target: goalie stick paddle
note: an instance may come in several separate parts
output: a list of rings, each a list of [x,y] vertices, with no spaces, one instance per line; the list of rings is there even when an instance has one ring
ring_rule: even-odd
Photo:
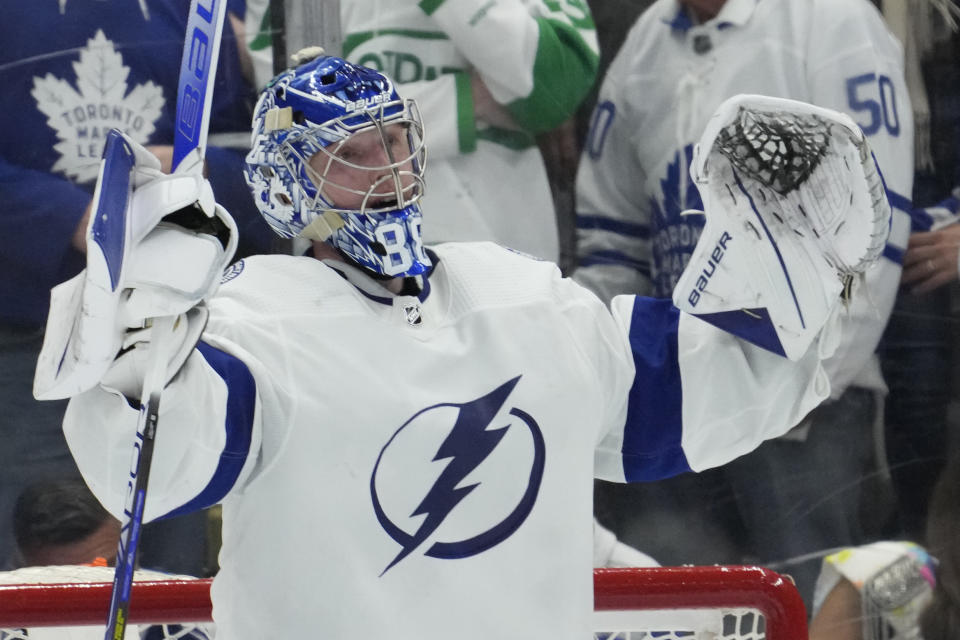
[[[123,640],[129,612],[131,592],[143,519],[147,486],[159,416],[161,394],[164,384],[170,339],[174,327],[175,317],[153,318],[148,364],[142,392],[140,410],[127,481],[124,513],[104,640]],[[173,156],[174,172],[202,172],[208,131],[215,74],[226,11],[226,0],[191,0],[179,77]],[[97,212],[99,221],[101,202],[120,209],[114,211],[114,218],[122,219],[130,193],[130,174],[133,169],[133,159],[119,135],[108,137],[105,149]],[[120,255],[126,233],[120,228]],[[125,184],[120,177],[124,172],[127,178]]]

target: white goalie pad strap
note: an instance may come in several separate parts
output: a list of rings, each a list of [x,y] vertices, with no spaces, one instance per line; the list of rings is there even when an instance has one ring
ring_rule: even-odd
[[[697,147],[691,173],[700,190],[705,206],[706,224],[687,267],[673,292],[675,306],[757,345],[794,360],[800,358],[827,323],[834,329],[844,286],[880,258],[889,230],[891,212],[875,164],[857,127],[844,115],[793,101],[751,96],[738,96],[723,104],[711,121]],[[774,123],[775,139],[752,140],[746,132],[757,118]],[[833,335],[820,343],[822,353],[834,349],[839,336]],[[763,145],[781,145],[767,158]],[[785,156],[792,164],[778,164]]]
[[[116,357],[127,328],[141,326],[147,317],[181,314],[215,292],[222,272],[235,252],[238,234],[235,223],[223,208],[215,204],[209,183],[197,174],[160,174],[158,161],[145,149],[114,130],[108,135],[87,233],[87,268],[77,277],[53,288],[44,341],[34,380],[34,395],[39,399],[66,398],[95,387]],[[194,205],[197,219],[216,219],[222,225],[227,247],[212,235],[161,222],[165,216]]]

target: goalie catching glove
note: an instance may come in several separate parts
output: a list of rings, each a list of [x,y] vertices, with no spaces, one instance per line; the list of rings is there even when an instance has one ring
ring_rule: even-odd
[[[724,102],[712,118],[695,150],[690,172],[704,200],[705,227],[688,264],[673,292],[675,306],[743,339],[791,359],[799,359],[851,292],[855,282],[882,254],[890,228],[891,210],[878,168],[860,129],[844,114],[796,101],[742,94]],[[829,352],[833,346],[822,345],[823,351]]]
[[[178,316],[167,379],[175,373],[198,339],[207,315],[201,303],[216,291],[222,273],[236,249],[237,227],[227,211],[215,202],[209,182],[197,171],[163,174],[157,157],[115,129],[108,134],[87,232],[87,269],[52,290],[50,311],[34,383],[34,395],[39,399],[66,398],[90,389],[104,378],[124,344],[129,329],[143,330],[151,317]],[[137,332],[137,342],[146,341],[148,332]]]

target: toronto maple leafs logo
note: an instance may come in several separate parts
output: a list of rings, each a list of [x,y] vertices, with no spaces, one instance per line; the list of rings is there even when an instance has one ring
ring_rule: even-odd
[[[95,35],[80,52],[79,60],[72,65],[76,75],[76,86],[51,74],[35,78],[31,94],[36,101],[39,111],[46,116],[48,125],[55,130],[59,141],[54,147],[61,155],[51,170],[62,174],[79,184],[96,179],[106,134],[113,127],[125,132],[136,142],[145,144],[154,130],[165,103],[163,88],[150,81],[136,86],[128,92],[127,80],[129,69],[101,29]]]
[[[374,511],[381,526],[400,547],[383,570],[381,576],[418,549],[427,557],[446,560],[464,558],[484,552],[509,538],[529,516],[537,499],[545,467],[545,441],[538,424],[530,414],[507,403],[521,376],[517,376],[485,395],[470,402],[438,404],[421,410],[396,431],[381,451],[371,476],[370,487]]]
[[[665,168],[664,174],[659,182],[660,192],[650,196],[649,203],[652,211],[653,239],[653,263],[651,269],[653,284],[653,296],[669,298],[698,241],[704,222],[703,216],[680,214],[686,210],[703,208],[702,200],[694,182],[686,178],[686,171],[692,161],[693,145],[686,145],[683,151],[677,151]],[[684,157],[684,162],[680,162],[682,152]]]

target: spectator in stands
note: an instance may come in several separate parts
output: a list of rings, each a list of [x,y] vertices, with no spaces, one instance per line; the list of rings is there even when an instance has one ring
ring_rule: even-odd
[[[922,536],[929,497],[943,467],[948,435],[948,405],[955,396],[951,379],[955,325],[951,309],[951,290],[944,285],[957,279],[960,206],[960,39],[957,33],[960,6],[949,0],[926,0],[919,2],[885,1],[881,6],[891,28],[904,44],[907,78],[914,113],[916,169],[913,192],[915,214],[908,248],[905,254],[902,284],[889,324],[881,342],[880,353],[884,376],[890,390],[885,407],[886,449],[897,508],[887,523],[885,535],[917,540]]]
[[[13,518],[13,532],[19,553],[18,566],[36,566],[82,564],[114,564],[120,532],[120,523],[103,508],[79,476],[64,479],[52,480],[28,486],[16,500]]]
[[[557,220],[545,163],[536,144],[540,135],[551,166],[560,173],[577,160],[573,127],[560,127],[570,120],[595,83],[598,60],[597,38],[589,9],[584,1],[502,0],[492,10],[482,2],[409,2],[383,3],[372,0],[355,0],[340,3],[344,58],[390,74],[419,105],[431,139],[430,186],[423,199],[430,211],[443,211],[425,227],[425,242],[490,240],[556,263],[560,260]],[[269,16],[266,0],[248,2],[247,27],[260,84],[273,76],[269,38],[256,35],[268,32]]]
[[[828,365],[833,399],[785,436],[707,476],[687,476],[643,487],[598,487],[598,501],[619,500],[613,512],[632,514],[612,527],[624,541],[645,550],[667,564],[791,560],[782,570],[792,573],[808,603],[820,560],[793,563],[792,559],[832,547],[861,542],[858,491],[872,461],[875,406],[884,387],[874,352],[892,307],[909,228],[908,206],[913,174],[913,127],[900,47],[887,30],[878,11],[865,0],[657,0],[636,22],[605,76],[581,159],[577,180],[578,268],[573,277],[607,301],[620,292],[668,297],[695,247],[703,224],[701,195],[688,175],[694,145],[715,108],[725,99],[740,93],[756,93],[801,100],[848,113],[868,135],[896,207],[887,260],[867,274],[868,296],[850,309],[845,321],[855,326]]]
[[[0,569],[9,566],[13,550],[10,521],[14,500],[27,484],[76,471],[60,430],[65,403],[39,403],[32,398],[31,383],[40,348],[51,286],[80,271],[84,264],[84,231],[106,130],[117,126],[169,162],[180,63],[188,3],[178,0],[131,2],[91,0],[34,3],[5,17],[0,24],[0,112],[5,116],[0,132],[0,271],[3,275],[0,291],[0,469]],[[241,253],[266,252],[273,238],[247,195],[240,168],[245,151],[218,147],[213,134],[207,155],[207,170],[216,195],[233,212],[241,228]],[[252,89],[241,75],[237,42],[228,27],[221,51],[211,124],[212,132],[247,131],[252,105]],[[189,557],[195,548],[178,542],[172,534],[177,525],[165,522],[165,534],[144,537],[145,553],[155,544],[170,545],[161,554],[173,564],[167,568],[190,574],[198,569]],[[230,0],[234,23],[242,24],[243,2]]]
[[[960,276],[957,271],[960,266],[960,224],[953,222],[930,231],[917,231],[911,235],[908,248],[904,260],[904,272],[902,281],[913,294],[925,294],[955,282]],[[960,186],[953,195],[936,207],[932,207],[927,210],[942,209],[954,215],[960,213]]]
[[[120,533],[120,523],[102,507],[79,475],[41,482],[27,487],[17,500],[13,519],[15,540],[18,548],[17,568],[73,565],[114,566]],[[138,628],[142,640],[175,638],[179,640],[208,640],[214,636],[212,624],[165,624]],[[72,640],[95,640],[103,637],[103,630],[95,627],[80,627],[59,630]],[[170,576],[161,572],[142,570],[138,567],[137,579],[163,579]],[[46,637],[41,630],[24,629],[12,638]],[[28,573],[23,575],[38,577],[40,573]],[[109,581],[105,573],[100,580]],[[70,574],[64,574],[66,580],[71,580]],[[0,630],[0,639],[7,638]]]
[[[960,526],[960,459],[954,458],[944,469],[933,492],[926,532],[926,548],[907,542],[880,542],[838,552],[825,558],[818,582],[814,613],[810,628],[810,640],[954,640],[960,636],[960,537],[956,534]]]

